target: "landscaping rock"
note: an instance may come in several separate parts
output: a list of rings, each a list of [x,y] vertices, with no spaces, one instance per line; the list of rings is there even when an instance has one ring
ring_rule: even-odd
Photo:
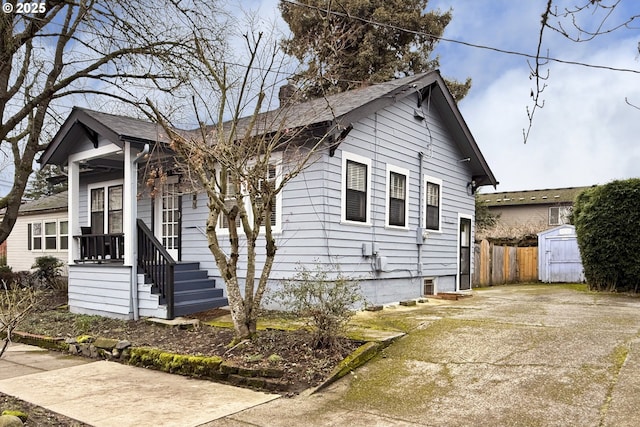
[[[18,417],[22,422],[26,422],[28,418],[28,414],[22,411],[16,410],[4,410],[0,415],[10,415]]]
[[[0,416],[0,427],[23,427],[24,425],[20,418],[16,416],[12,415],[4,415]]]
[[[414,300],[409,300],[405,301],[401,301],[399,304],[402,306],[416,306],[417,304],[418,303]]]
[[[123,350],[131,346],[131,344],[129,341],[125,340],[121,340],[116,344],[115,349],[119,350]]]
[[[116,347],[116,346],[119,342],[119,340],[106,338],[98,337],[94,342],[93,344],[96,348],[101,349],[111,350]]]

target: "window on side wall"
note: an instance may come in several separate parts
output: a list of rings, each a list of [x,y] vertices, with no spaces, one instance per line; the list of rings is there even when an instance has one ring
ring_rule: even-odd
[[[33,251],[42,251],[42,222],[35,222],[27,224],[28,244],[28,250]]]
[[[370,196],[369,192],[370,184],[370,179],[371,161],[363,157],[345,152],[343,152],[342,166],[343,184],[342,211],[342,217],[343,221],[367,224],[369,223],[369,216]]]
[[[408,206],[408,183],[409,171],[405,169],[389,165],[387,167],[387,215],[386,226],[407,228]]]
[[[555,207],[549,207],[549,225],[557,225],[568,224],[572,209],[571,206],[559,206]]]
[[[230,173],[226,173],[226,183],[227,181],[226,192],[224,202],[226,209],[230,209],[237,204],[237,196],[239,189],[237,189],[231,178]],[[228,217],[222,213],[220,216],[219,223],[220,228],[224,229],[228,229],[229,227]],[[236,227],[240,227],[240,218],[238,214],[235,221]]]
[[[259,190],[264,185],[268,185],[274,188],[278,183],[278,177],[281,167],[279,163],[279,156],[274,154],[272,158],[274,163],[268,165],[267,179],[259,183]],[[243,190],[242,185],[233,184],[229,174],[227,174],[227,185],[225,199],[225,205],[228,210],[238,203],[238,195]],[[273,232],[279,232],[281,227],[280,216],[281,218],[281,209],[279,205],[281,204],[281,193],[273,196],[272,203],[272,211],[270,217],[270,224]],[[249,217],[249,222],[253,221],[250,197],[244,197],[245,208]],[[221,214],[219,218],[219,225],[220,229],[229,229],[228,217]],[[239,215],[236,219],[236,227],[242,227]],[[259,195],[256,199],[256,204],[261,205],[262,201]],[[262,227],[264,227],[264,218]]]
[[[30,223],[27,224],[27,247],[29,251],[64,251],[68,250],[68,221],[59,221],[55,220],[51,221],[44,220]]]
[[[57,223],[54,221],[50,222],[44,222],[45,242],[45,250],[57,250]]]
[[[68,221],[60,221],[59,226],[59,232],[60,244],[59,246],[60,250],[68,250]]]
[[[442,180],[425,176],[425,214],[424,223],[426,229],[434,231],[441,231],[441,219],[442,197]]]

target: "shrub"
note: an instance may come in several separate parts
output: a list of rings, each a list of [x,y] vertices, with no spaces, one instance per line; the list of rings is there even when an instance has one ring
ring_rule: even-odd
[[[61,272],[64,265],[58,258],[51,256],[43,256],[36,258],[33,268],[37,269],[34,273],[36,280],[43,286],[49,289],[59,290],[61,286],[63,286],[62,276]]]
[[[12,272],[12,268],[9,266],[3,265],[1,266],[0,267],[0,282],[3,283],[9,287],[13,286],[14,280],[14,273]]]
[[[576,228],[577,237],[586,279],[592,290],[627,291],[639,292],[640,284],[640,264],[637,259],[640,252],[640,192],[640,179],[629,179],[620,181],[614,181],[608,184],[587,189],[578,195],[574,204],[572,220]]]
[[[315,348],[330,348],[338,345],[340,337],[344,334],[347,323],[354,313],[353,310],[356,304],[364,301],[357,282],[344,276],[340,273],[325,270],[323,265],[317,265],[312,271],[299,263],[294,279],[283,281],[282,288],[273,293],[274,299],[282,304],[286,309],[290,310],[307,321],[313,332],[313,344]],[[335,279],[328,278],[330,273]]]

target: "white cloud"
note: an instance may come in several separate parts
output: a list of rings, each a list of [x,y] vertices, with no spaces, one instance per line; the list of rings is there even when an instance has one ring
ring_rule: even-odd
[[[531,103],[527,95],[532,87],[525,68],[507,70],[490,85],[475,92],[461,103],[461,110],[493,171],[501,184],[498,189],[502,191],[601,184],[613,180],[640,176],[640,145],[636,143],[640,130],[640,111],[625,104],[625,98],[640,100],[640,88],[637,74],[608,71],[576,66],[552,64],[548,86],[544,92],[545,106],[536,112],[529,140],[524,145],[522,131],[528,124],[525,107]],[[631,39],[621,41],[614,47],[584,54],[579,60],[619,67],[638,68],[634,58],[629,52],[629,45],[638,41]]]

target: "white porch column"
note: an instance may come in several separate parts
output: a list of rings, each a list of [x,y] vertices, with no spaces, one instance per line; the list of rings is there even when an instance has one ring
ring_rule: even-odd
[[[68,168],[68,231],[69,235],[68,260],[68,264],[73,264],[76,259],[80,259],[80,243],[78,239],[72,237],[82,234],[81,233],[79,218],[79,168],[80,170],[78,161],[69,161]]]
[[[130,142],[125,141],[124,152],[124,165],[123,218],[124,244],[124,265],[136,267],[137,262],[135,258],[137,241],[136,227],[137,209],[137,166]]]

